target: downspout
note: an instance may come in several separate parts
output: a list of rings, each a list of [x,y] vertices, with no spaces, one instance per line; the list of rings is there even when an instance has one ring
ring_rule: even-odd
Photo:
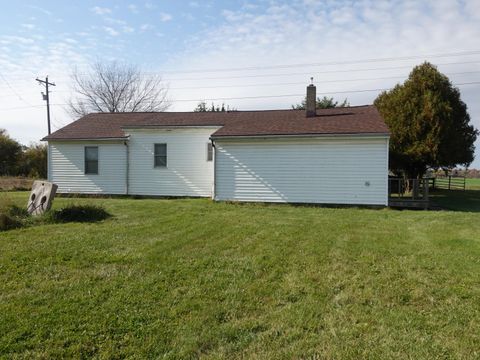
[[[126,170],[125,187],[125,194],[128,195],[129,193],[129,149],[128,140],[126,140],[125,139],[124,144],[126,148]]]
[[[386,141],[386,171],[386,197],[385,204],[388,208],[389,204],[389,152],[390,136],[389,136]]]
[[[51,147],[50,142],[47,142],[47,180],[51,182],[52,182],[51,169],[51,158],[50,160],[51,154]]]
[[[217,169],[216,162],[216,147],[214,142],[213,139],[210,139],[212,144],[213,154],[213,159],[214,173],[212,197],[212,200],[215,200],[216,192],[216,173]]]

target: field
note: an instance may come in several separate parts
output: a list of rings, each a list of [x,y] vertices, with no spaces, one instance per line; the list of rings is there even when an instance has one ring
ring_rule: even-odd
[[[29,178],[16,177],[0,176],[0,190],[6,191],[21,190],[27,190],[31,189],[32,184],[34,180]]]
[[[422,359],[443,358],[468,359],[480,357],[480,190],[462,193],[436,192],[435,200],[456,211],[408,211],[217,203],[204,199],[153,200],[115,199],[55,199],[56,209],[68,203],[104,205],[114,217],[98,223],[75,223],[42,225],[0,233],[0,358],[152,358],[181,359],[196,358],[319,359],[400,358]],[[7,194],[14,202],[24,206],[29,195],[25,191]]]
[[[467,178],[466,181],[466,188],[472,190],[480,190],[480,178]]]

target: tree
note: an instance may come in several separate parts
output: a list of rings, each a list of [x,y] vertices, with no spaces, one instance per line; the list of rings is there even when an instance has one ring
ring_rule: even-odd
[[[46,144],[32,144],[25,149],[21,157],[19,167],[18,174],[29,177],[47,179],[47,148]]]
[[[392,171],[410,178],[417,178],[423,176],[428,168],[451,168],[459,164],[467,166],[474,160],[474,143],[479,133],[471,124],[466,104],[460,99],[460,91],[452,85],[448,78],[439,72],[436,67],[427,62],[413,68],[408,78],[403,84],[396,85],[392,90],[383,92],[378,96],[374,103],[385,120],[391,131],[390,145],[390,167]]]
[[[18,168],[18,164],[22,155],[22,146],[16,141],[10,137],[4,129],[0,129],[0,175],[17,175]]]
[[[198,103],[196,107],[193,111],[196,112],[221,112],[236,111],[236,108],[231,108],[228,104],[226,108],[224,103],[222,103],[221,108],[219,105],[215,105],[212,101],[212,103],[210,107],[208,107],[206,101],[202,101]]]
[[[347,107],[351,105],[349,103],[346,98],[340,105],[338,101],[334,101],[334,98],[329,98],[325,96],[322,98],[317,97],[316,104],[316,108],[319,109],[323,109],[341,107]],[[299,110],[305,110],[306,108],[306,97],[305,97],[300,104],[292,105],[292,109]]]
[[[68,102],[69,112],[76,117],[85,115],[92,112],[139,112],[146,111],[150,112],[166,110],[169,106],[167,98],[167,89],[159,76],[147,76],[134,65],[122,64],[115,62],[104,64],[100,62],[95,62],[88,73],[83,75],[76,70],[72,73],[72,89],[75,94]]]

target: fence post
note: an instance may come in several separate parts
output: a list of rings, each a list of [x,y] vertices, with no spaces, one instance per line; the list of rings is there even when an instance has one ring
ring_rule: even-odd
[[[451,190],[451,175],[449,175],[448,190]]]
[[[424,209],[428,209],[429,201],[429,182],[425,181],[425,179],[422,181],[424,181],[423,198],[424,202],[425,200]]]
[[[419,179],[413,179],[413,188],[412,195],[413,199],[417,199],[419,196]]]

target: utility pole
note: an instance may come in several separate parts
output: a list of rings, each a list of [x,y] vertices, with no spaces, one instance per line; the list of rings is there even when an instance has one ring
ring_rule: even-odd
[[[45,93],[42,92],[43,100],[46,101],[47,105],[47,115],[48,131],[48,135],[52,134],[51,133],[50,116],[49,91],[49,85],[54,86],[56,86],[55,83],[50,83],[48,80],[48,74],[45,79],[46,80],[43,80],[36,78],[36,81],[40,84],[45,86]]]

